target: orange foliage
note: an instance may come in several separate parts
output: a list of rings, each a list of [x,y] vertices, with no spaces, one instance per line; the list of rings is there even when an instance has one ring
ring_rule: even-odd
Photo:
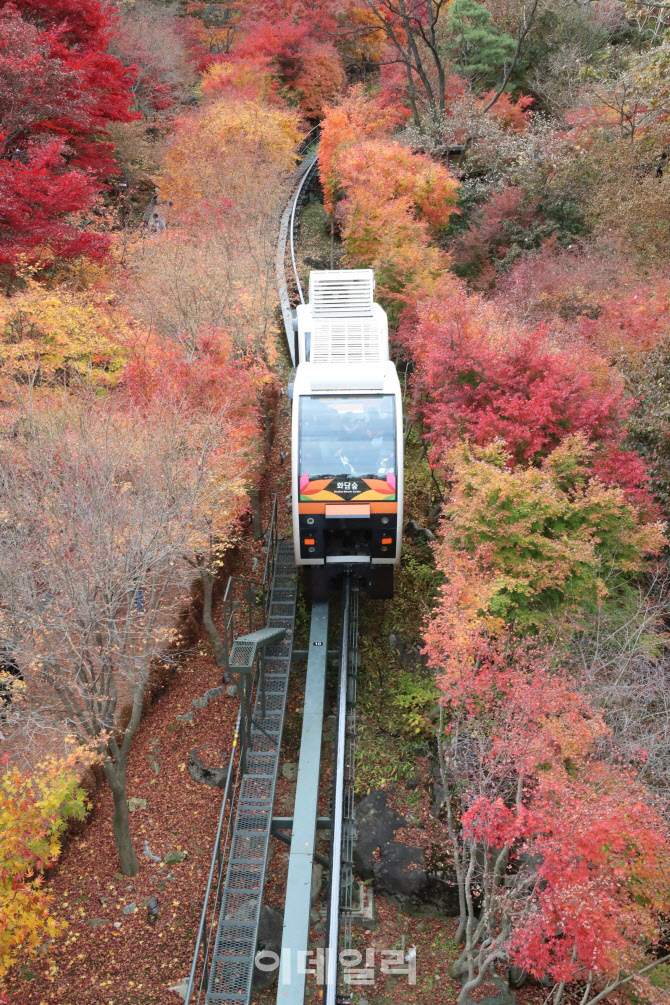
[[[356,85],[338,105],[326,109],[326,116],[322,124],[319,151],[319,162],[320,174],[324,192],[324,204],[327,212],[332,213],[335,207],[335,192],[338,186],[338,158],[345,149],[367,139],[380,139],[386,137],[398,123],[400,115],[404,116],[404,111],[393,108],[384,107],[381,103],[365,94],[361,85]]]
[[[448,257],[430,240],[446,226],[453,211],[458,184],[445,168],[424,155],[412,154],[409,149],[394,143],[371,140],[345,149],[337,160],[340,184],[345,196],[338,209],[348,260],[353,263],[375,267],[380,295],[389,306],[392,300],[409,301],[433,291],[448,265]]]
[[[244,38],[233,52],[231,59],[244,65],[257,65],[259,62],[270,70],[274,85],[290,105],[298,105],[308,117],[321,117],[326,104],[333,101],[346,82],[340,56],[329,38],[326,30],[319,31],[311,16],[301,20],[278,12],[276,19],[249,20]]]
[[[206,213],[226,211],[248,186],[243,172],[234,184],[229,172],[222,172],[222,165],[230,158],[242,159],[250,175],[260,178],[289,171],[295,164],[295,148],[299,138],[298,117],[294,112],[266,107],[254,101],[230,98],[220,98],[195,115],[180,120],[174,139],[167,155],[161,183],[161,192],[183,208],[193,211],[198,204]]]
[[[515,103],[507,93],[502,93],[487,114],[501,122],[508,129],[522,133],[528,125],[529,109],[535,99],[531,96],[521,95]],[[497,91],[493,90],[483,95],[480,102],[483,109]]]
[[[203,92],[207,98],[214,99],[223,96],[228,98],[233,97],[262,102],[266,101],[273,104],[283,104],[272,76],[271,68],[267,59],[261,58],[255,61],[246,60],[242,62],[218,62],[210,64],[203,75],[202,82]]]
[[[342,13],[342,22],[346,27],[346,31],[339,45],[340,50],[346,63],[352,66],[362,66],[366,63],[380,64],[386,39],[385,33],[380,28],[378,19],[367,4],[351,2]]]

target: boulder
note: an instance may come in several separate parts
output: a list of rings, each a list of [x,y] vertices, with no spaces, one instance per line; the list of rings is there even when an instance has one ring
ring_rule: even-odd
[[[185,977],[177,984],[169,988],[170,992],[179,996],[184,1002],[186,999],[189,982],[189,978]]]
[[[182,851],[174,850],[170,850],[165,856],[163,860],[164,864],[169,864],[180,863],[184,861],[187,857],[187,853]]]
[[[260,908],[256,952],[264,951],[268,953],[275,953],[278,959],[281,951],[283,924],[283,917],[281,913],[268,905],[262,903]],[[255,966],[251,986],[255,989],[267,989],[278,979],[279,965],[271,970],[260,970]],[[269,964],[270,958],[266,956],[265,963]]]
[[[421,848],[409,846],[395,839],[395,832],[406,824],[405,820],[388,805],[388,791],[376,790],[361,800],[356,809],[357,836],[354,846],[354,867],[359,877],[373,879],[375,890],[410,911],[424,910],[455,916],[459,913],[458,892],[454,877],[427,872],[424,853]]]
[[[516,1001],[516,995],[510,991],[506,982],[501,978],[496,975],[492,975],[486,982],[486,985],[493,984],[497,990],[496,994],[486,996],[477,1000],[477,1005],[515,1005]]]
[[[187,762],[188,771],[192,779],[209,787],[224,788],[225,786],[228,773],[228,768],[227,764],[223,766],[215,768],[208,767],[201,759],[199,755],[199,748],[195,747],[190,750],[188,755]]]

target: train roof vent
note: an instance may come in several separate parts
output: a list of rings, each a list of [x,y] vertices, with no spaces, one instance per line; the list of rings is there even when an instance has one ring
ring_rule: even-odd
[[[340,363],[353,364],[380,362],[388,359],[388,339],[376,319],[356,318],[344,318],[340,319],[326,319],[313,321],[311,340],[310,362],[317,364],[336,364]]]
[[[309,303],[313,318],[326,317],[370,317],[373,312],[374,278],[373,270],[355,270],[311,271],[309,278]]]

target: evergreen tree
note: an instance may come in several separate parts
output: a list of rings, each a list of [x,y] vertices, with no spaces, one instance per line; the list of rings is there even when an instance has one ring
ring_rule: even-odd
[[[462,75],[470,78],[477,89],[494,85],[498,79],[500,69],[513,58],[517,44],[512,37],[502,32],[492,23],[489,11],[481,4],[472,0],[455,0],[449,8],[447,21],[448,35],[445,51],[458,65]]]

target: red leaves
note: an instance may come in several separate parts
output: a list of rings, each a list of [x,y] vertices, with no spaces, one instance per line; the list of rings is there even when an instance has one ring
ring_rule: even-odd
[[[97,235],[80,233],[63,217],[89,208],[103,178],[116,170],[109,144],[99,140],[108,121],[126,121],[132,118],[130,86],[132,75],[106,49],[112,25],[109,9],[99,0],[44,2],[40,0],[19,0],[0,11],[0,112],[3,144],[0,165],[0,233],[3,249],[0,266],[11,267],[22,257],[33,262],[45,257],[70,258],[85,255],[98,259],[106,251],[106,241]]]
[[[580,431],[594,441],[610,441],[618,438],[631,406],[618,390],[595,388],[591,376],[569,354],[550,351],[541,329],[530,336],[513,337],[501,345],[493,339],[472,308],[468,313],[468,299],[462,298],[463,311],[454,311],[453,299],[443,304],[437,300],[420,306],[418,320],[407,319],[400,332],[400,341],[417,360],[420,392],[428,396],[428,404],[419,404],[430,427],[435,456],[440,454],[460,436],[482,445],[500,437],[507,442],[511,463],[537,463],[551,452],[566,436]]]
[[[556,981],[574,979],[584,967],[600,974],[635,965],[636,955],[656,937],[659,914],[668,908],[666,875],[670,860],[670,844],[662,817],[633,773],[601,759],[609,730],[585,697],[574,690],[571,680],[553,671],[549,652],[506,651],[482,638],[477,664],[463,664],[460,675],[442,680],[451,726],[445,741],[458,767],[463,810],[460,821],[462,843],[483,862],[488,856],[491,869],[482,879],[492,935],[497,933],[503,917],[510,928],[505,945],[509,960],[540,978],[549,975]],[[493,863],[506,853],[506,863],[499,882],[492,879]],[[458,756],[459,741],[465,750]]]
[[[49,253],[49,249],[57,258],[70,259],[84,255],[99,260],[105,255],[109,242],[105,236],[81,231],[66,220],[66,216],[87,206],[95,196],[95,187],[92,178],[81,170],[66,171],[61,142],[54,141],[45,146],[30,149],[26,155],[27,162],[0,160],[0,267],[10,266],[22,256],[39,259],[41,252]]]

